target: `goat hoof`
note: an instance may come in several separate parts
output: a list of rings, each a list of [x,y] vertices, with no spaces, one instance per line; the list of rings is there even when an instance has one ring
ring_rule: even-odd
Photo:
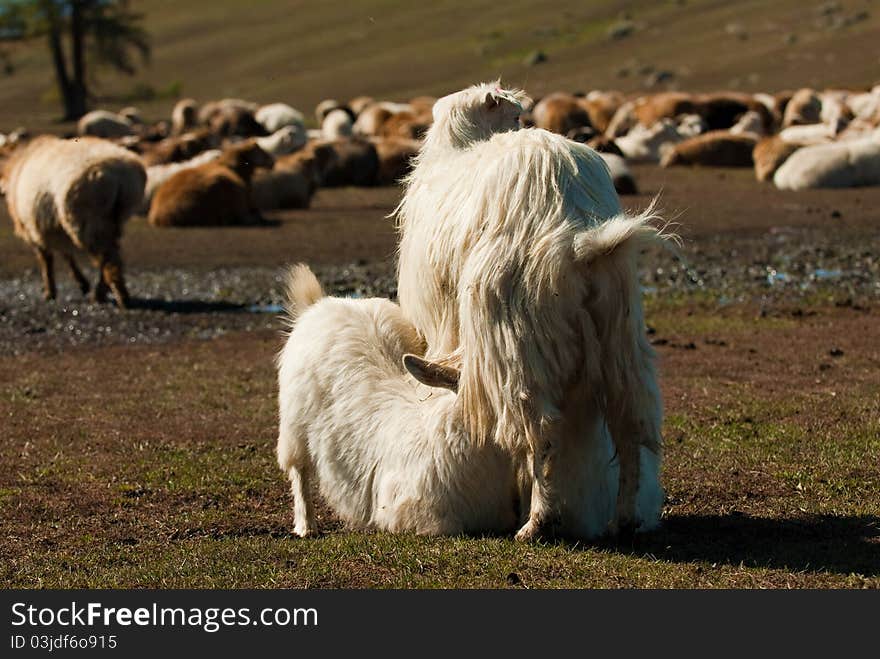
[[[293,532],[297,537],[302,538],[315,538],[319,536],[317,529],[313,528],[294,528]]]
[[[616,521],[609,525],[609,535],[623,542],[630,542],[634,541],[638,524],[632,520],[624,520],[622,521]]]
[[[550,536],[548,525],[531,519],[515,534],[515,540],[519,542],[533,542]]]

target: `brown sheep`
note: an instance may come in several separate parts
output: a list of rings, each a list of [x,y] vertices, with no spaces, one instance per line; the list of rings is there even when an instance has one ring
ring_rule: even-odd
[[[99,277],[92,298],[101,303],[111,291],[121,309],[129,304],[129,295],[124,282],[119,244],[123,225],[141,203],[146,179],[144,168],[134,154],[108,141],[90,137],[66,140],[51,136],[42,136],[14,150],[3,168],[0,185],[5,194],[15,233],[33,247],[41,269],[46,299],[54,299],[56,295],[53,252],[62,252],[83,294],[89,293],[89,284],[77,265],[74,254],[81,250],[88,254],[99,271]]]
[[[422,139],[430,126],[432,122],[433,118],[430,112],[412,112],[406,111],[393,114],[385,120],[380,129],[379,136],[389,138]]]
[[[375,148],[379,159],[379,167],[376,179],[376,185],[394,185],[399,183],[401,179],[411,171],[413,158],[418,154],[420,147],[419,141],[401,138],[378,138],[371,141]]]
[[[252,176],[257,167],[272,167],[273,159],[261,149],[252,139],[234,146],[226,151],[217,159],[204,165],[178,172],[161,185],[154,195],[148,219],[153,226],[217,226],[251,224],[258,224],[262,222],[260,214],[252,205],[249,188]]]
[[[143,162],[147,167],[189,160],[206,150],[217,148],[220,144],[220,139],[207,129],[200,129],[193,132],[167,138],[156,143],[140,142],[140,148]]]
[[[213,114],[208,123],[209,128],[217,135],[223,137],[263,137],[269,133],[256,119],[253,111],[242,107],[232,106],[223,108]]]
[[[753,157],[757,181],[770,181],[778,168],[796,151],[804,145],[800,143],[785,141],[777,135],[760,139],[753,150]]]
[[[692,165],[722,167],[751,167],[753,163],[752,154],[757,140],[752,136],[743,134],[733,135],[726,131],[710,131],[710,132],[690,138],[675,145],[666,152],[661,161],[661,166],[666,167],[681,165]]]
[[[665,118],[673,119],[682,114],[700,114],[698,100],[691,94],[680,92],[662,92],[657,94],[641,97],[635,100],[633,110],[638,123],[646,127],[652,126],[657,122]]]
[[[587,111],[591,126],[599,133],[605,133],[619,107],[624,104],[625,98],[620,92],[595,92],[590,94],[585,98],[579,100],[579,105]]]
[[[592,128],[589,112],[581,104],[582,99],[566,93],[558,92],[542,98],[534,107],[531,114],[531,120],[536,127],[566,136],[573,130],[587,127]]]
[[[375,145],[361,138],[347,138],[332,141],[320,140],[312,141],[301,152],[292,155],[304,158],[311,156],[315,158],[320,187],[365,186],[375,185],[379,168],[379,159]]]
[[[359,96],[349,100],[348,106],[354,114],[355,116],[359,116],[365,109],[375,104],[376,102],[374,98],[367,96]]]
[[[296,209],[309,208],[312,197],[319,184],[319,170],[314,154],[300,152],[277,159],[273,170],[258,169],[251,182],[251,201],[258,210]]]

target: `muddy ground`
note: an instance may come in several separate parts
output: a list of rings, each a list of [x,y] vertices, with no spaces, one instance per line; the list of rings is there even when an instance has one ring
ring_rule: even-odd
[[[645,253],[642,269],[651,337],[658,351],[666,409],[664,481],[669,495],[663,529],[628,546],[550,544],[526,549],[504,538],[432,539],[346,533],[323,511],[324,538],[311,542],[293,540],[285,483],[272,458],[276,416],[273,357],[279,346],[282,267],[299,260],[312,264],[329,291],[345,295],[394,295],[395,232],[389,214],[400,196],[397,188],[321,190],[312,209],[273,215],[274,226],[243,229],[157,230],[138,217],[126,228],[124,255],[135,308],[125,312],[86,303],[61,268],[58,302],[43,302],[34,259],[0,217],[0,482],[2,583],[24,586],[505,586],[880,586],[880,189],[783,193],[754,182],[751,171],[637,169],[642,194],[624,199],[627,208],[643,209],[658,192],[661,207],[684,241],[679,250]]]

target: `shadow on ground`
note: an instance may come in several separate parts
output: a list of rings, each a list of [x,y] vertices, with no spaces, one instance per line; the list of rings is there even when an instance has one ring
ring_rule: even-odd
[[[649,555],[659,560],[675,562],[707,562],[796,571],[826,571],[841,574],[859,573],[867,577],[880,576],[880,516],[846,516],[818,515],[792,519],[763,518],[734,513],[726,515],[673,515],[664,519],[661,529],[638,536],[630,547],[607,544],[632,555]]]

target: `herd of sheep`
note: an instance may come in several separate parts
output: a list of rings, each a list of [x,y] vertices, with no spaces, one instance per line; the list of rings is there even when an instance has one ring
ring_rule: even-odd
[[[93,294],[100,301],[110,290],[121,307],[127,302],[118,245],[124,221],[139,212],[155,227],[261,224],[264,211],[307,207],[318,187],[394,185],[409,173],[434,118],[435,97],[421,96],[401,104],[361,96],[344,103],[326,99],[314,110],[318,128],[307,128],[304,114],[286,103],[257,104],[238,99],[225,99],[200,105],[190,98],[177,102],[169,119],[147,124],[135,107],[115,113],[99,109],[84,116],[78,124],[78,136],[64,140],[44,135],[30,140],[24,130],[0,137],[0,187],[5,191],[16,234],[33,247],[40,265],[48,299],[55,296],[53,252],[61,253],[84,292],[91,288],[76,264],[74,253],[84,251],[101,273]],[[637,185],[628,162],[654,162],[664,166],[753,167],[759,181],[772,181],[779,189],[880,185],[880,85],[868,90],[808,89],[772,94],[663,92],[630,96],[619,92],[555,93],[525,104],[518,125],[541,128],[593,147],[606,162],[619,195],[637,192]]]
[[[129,304],[119,247],[124,222],[136,212],[156,227],[257,224],[266,210],[307,207],[317,187],[406,184],[396,213],[400,234],[398,285],[400,302],[325,298],[318,281],[305,265],[292,270],[289,285],[289,337],[279,360],[279,464],[292,483],[297,535],[315,535],[312,482],[342,519],[356,526],[434,534],[516,529],[520,541],[561,533],[584,537],[656,526],[664,495],[659,480],[662,412],[652,350],[645,333],[636,262],[641,246],[664,240],[650,209],[634,217],[623,212],[619,195],[637,190],[627,162],[755,168],[757,178],[783,189],[880,185],[880,90],[802,90],[774,95],[658,93],[631,98],[617,92],[555,93],[534,102],[521,92],[482,84],[439,99],[420,97],[401,104],[360,97],[345,103],[324,100],[316,109],[317,128],[307,129],[304,114],[281,102],[262,106],[232,98],[200,105],[189,99],[177,103],[169,120],[147,125],[136,110],[94,112],[82,118],[75,138],[13,134],[0,140],[0,182],[17,235],[34,248],[49,299],[56,295],[53,254],[62,254],[84,294],[91,289],[74,256],[85,251],[100,273],[92,295],[100,302],[111,292],[120,308]]]

